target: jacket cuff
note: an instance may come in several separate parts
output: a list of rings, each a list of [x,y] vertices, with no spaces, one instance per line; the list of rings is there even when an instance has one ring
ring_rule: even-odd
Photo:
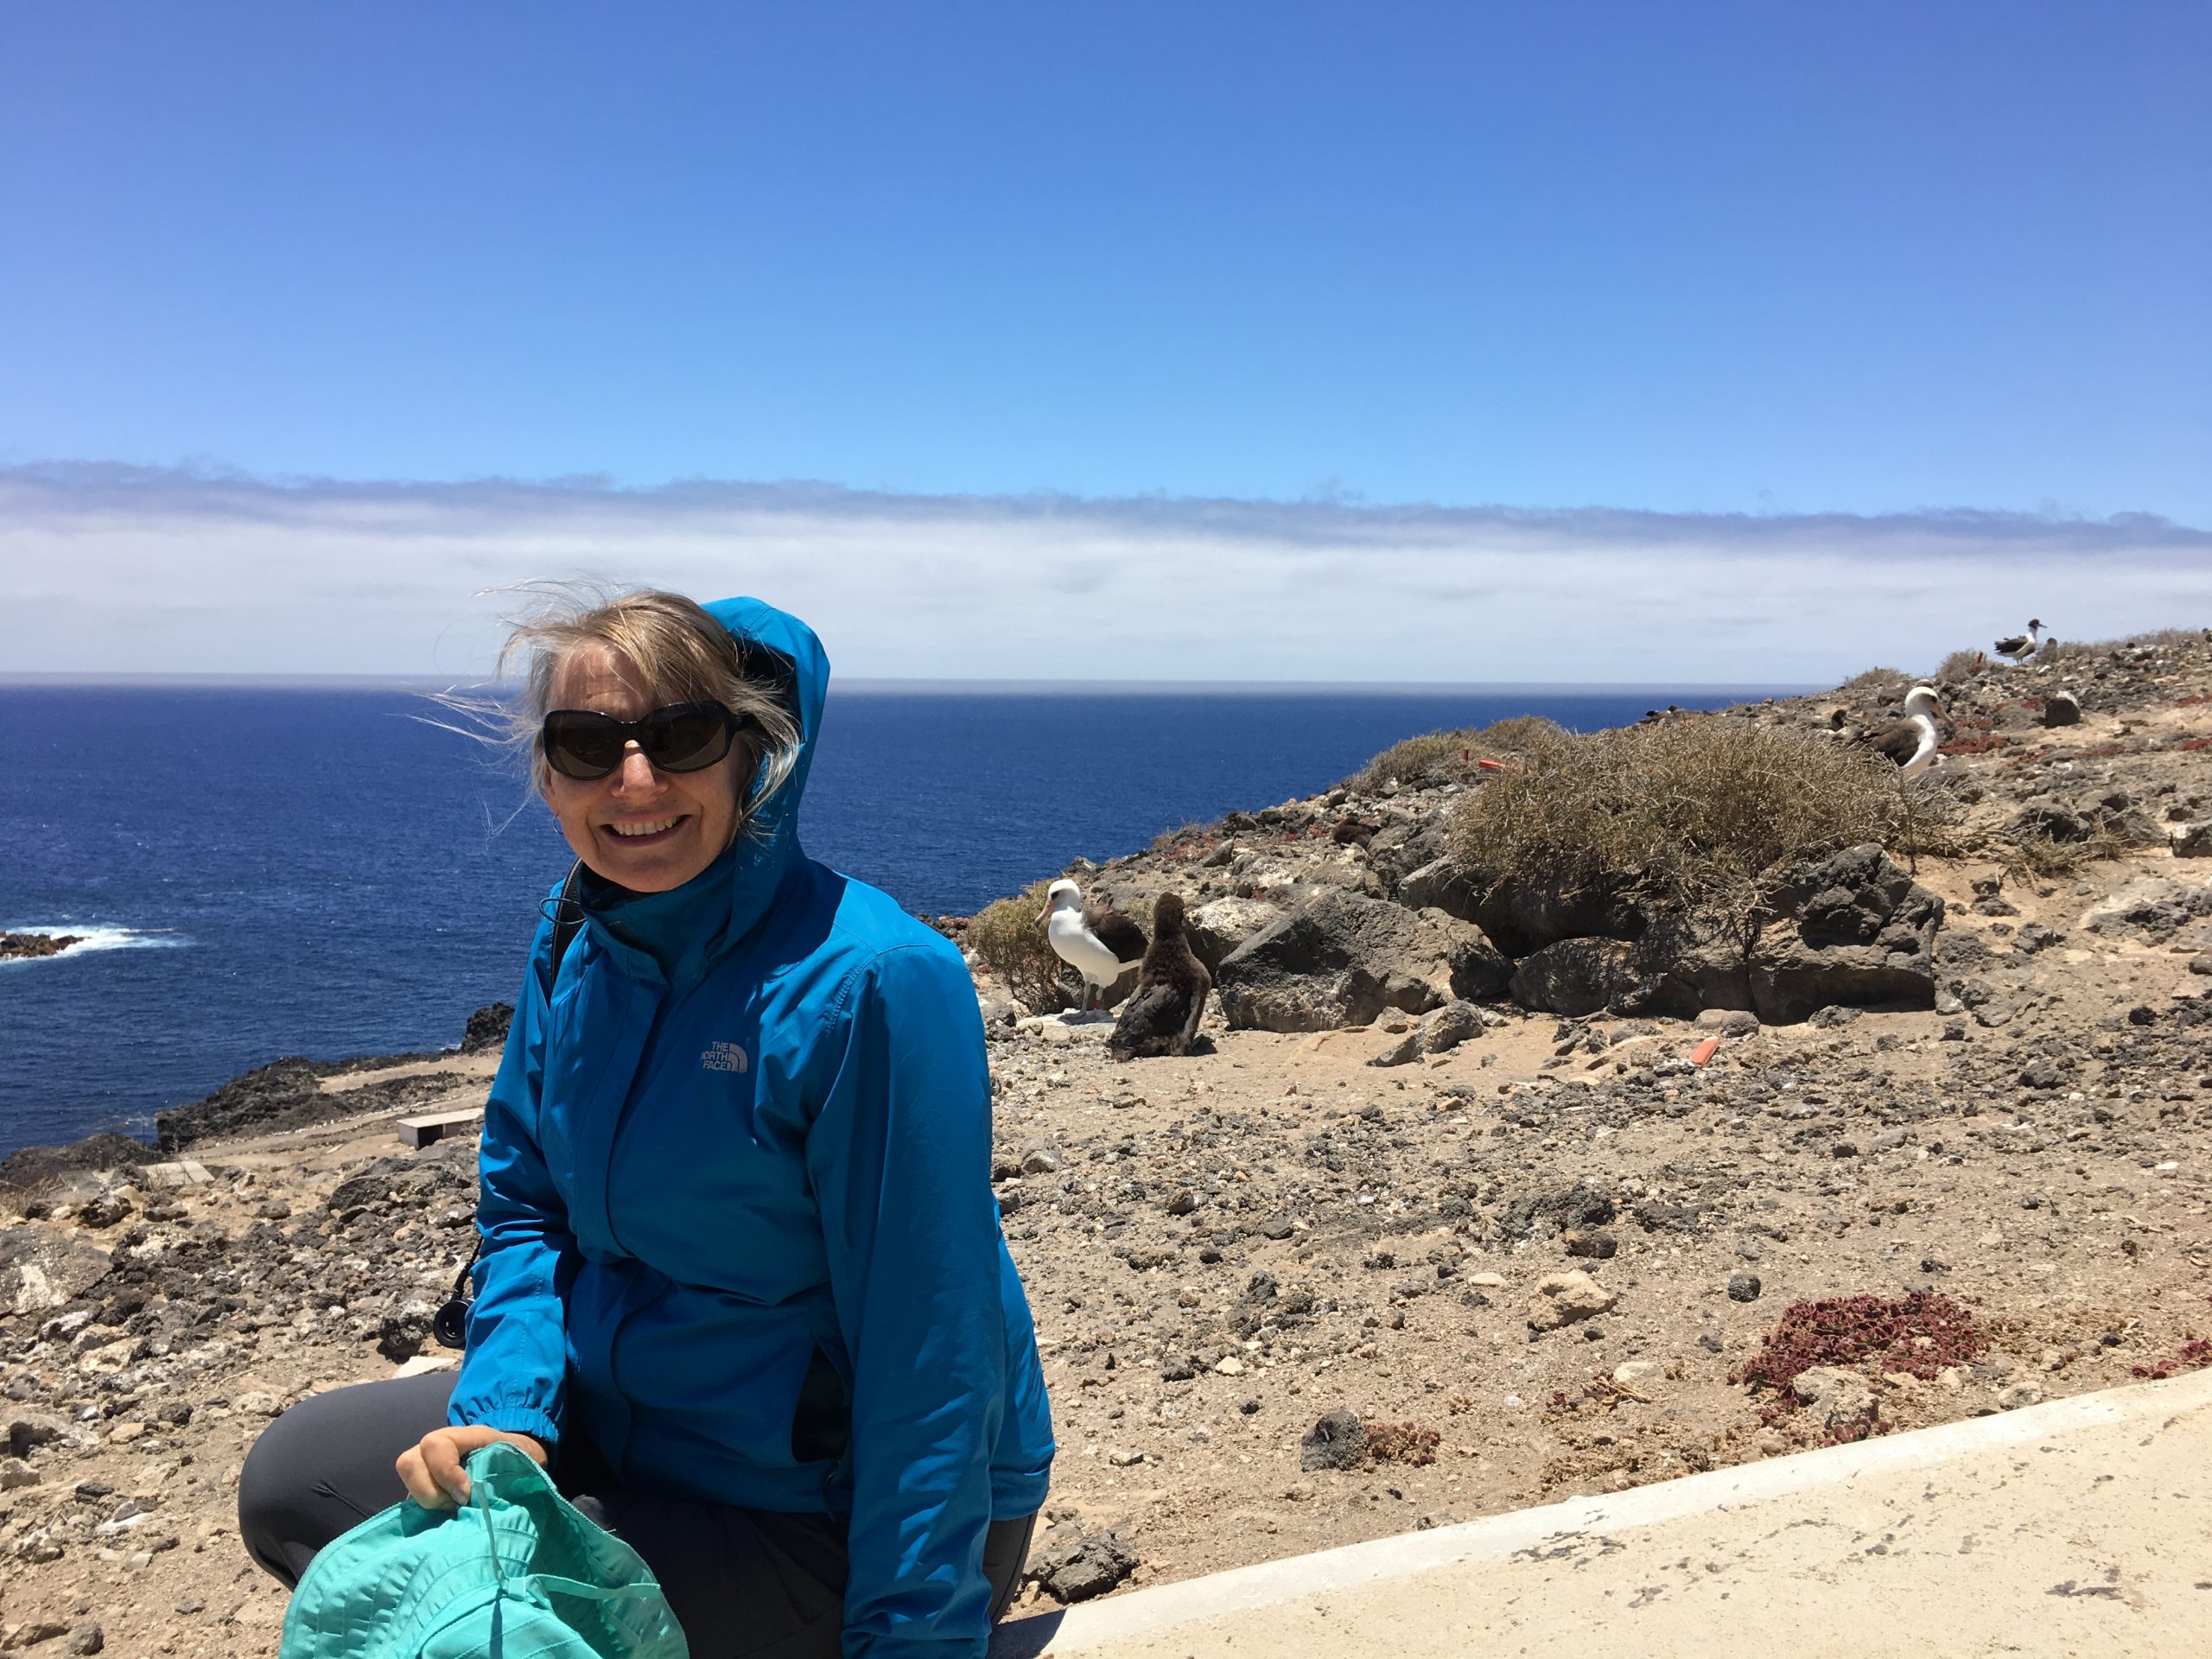
[[[514,1405],[463,1408],[457,1402],[451,1415],[456,1426],[482,1426],[505,1432],[527,1434],[538,1440],[550,1452],[560,1440],[560,1425],[548,1414],[539,1408]]]

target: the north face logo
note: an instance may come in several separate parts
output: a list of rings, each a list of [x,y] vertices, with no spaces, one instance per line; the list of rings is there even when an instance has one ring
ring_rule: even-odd
[[[744,1073],[749,1071],[749,1059],[746,1050],[737,1043],[716,1042],[709,1045],[702,1053],[701,1063],[703,1071],[737,1073]]]

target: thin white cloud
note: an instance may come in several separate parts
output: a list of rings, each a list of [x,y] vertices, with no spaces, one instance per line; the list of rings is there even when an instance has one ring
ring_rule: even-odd
[[[599,480],[348,483],[79,464],[0,467],[0,672],[481,674],[497,648],[499,602],[480,591],[534,578],[581,574],[664,585],[704,597],[748,591],[799,613],[819,629],[842,675],[880,677],[1738,683],[1823,681],[1879,661],[1916,669],[2038,617],[2074,639],[2212,621],[2212,533],[2141,513],[2101,520],[1951,510],[1877,517],[1707,515],[1181,499],[899,496],[815,485],[683,481],[651,491],[617,490]]]

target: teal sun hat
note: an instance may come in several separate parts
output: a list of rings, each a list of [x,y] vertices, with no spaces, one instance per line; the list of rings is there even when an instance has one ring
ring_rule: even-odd
[[[316,1554],[294,1594],[283,1626],[281,1659],[689,1659],[686,1641],[652,1573],[635,1551],[565,1502],[541,1467],[514,1445],[494,1441],[467,1458],[470,1499],[459,1511],[428,1510],[410,1498],[364,1521]]]

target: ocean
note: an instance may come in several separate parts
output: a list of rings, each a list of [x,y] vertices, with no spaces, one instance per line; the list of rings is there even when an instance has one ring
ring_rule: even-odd
[[[196,1099],[239,1071],[288,1054],[330,1058],[451,1046],[473,1008],[513,997],[543,893],[568,866],[566,848],[511,764],[422,718],[439,712],[421,693],[396,688],[0,685],[0,728],[10,733],[0,796],[0,931],[73,931],[91,942],[55,957],[0,963],[0,1153],[118,1126],[144,1134],[155,1112]],[[1656,704],[1716,707],[1763,690],[1478,688],[1435,690],[833,690],[800,823],[810,855],[893,893],[910,912],[967,913],[1082,855],[1098,860],[1142,848],[1161,830],[1318,791],[1401,736],[1535,712],[1581,730],[1630,721]]]

